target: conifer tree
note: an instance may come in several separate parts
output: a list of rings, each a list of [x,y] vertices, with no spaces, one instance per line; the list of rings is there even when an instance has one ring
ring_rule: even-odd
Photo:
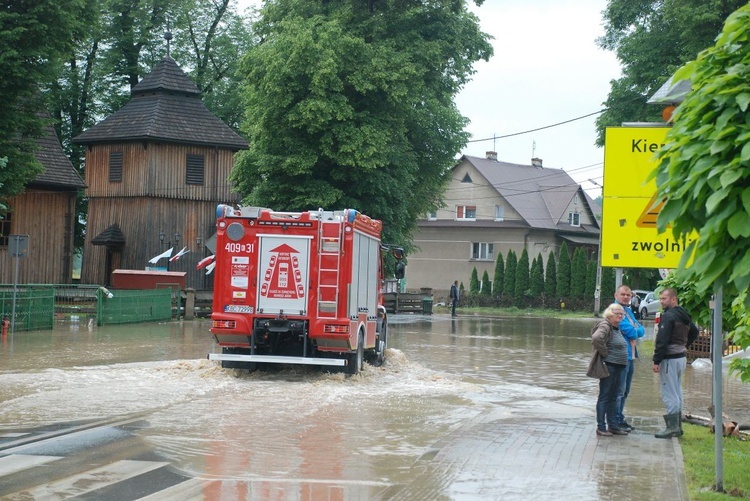
[[[492,292],[491,289],[492,289],[491,284],[487,270],[485,270],[482,277],[481,290],[481,294],[485,296],[490,296]]]
[[[502,296],[503,292],[505,269],[504,259],[501,253],[498,253],[494,272],[493,283],[493,294],[498,297]]]
[[[557,282],[557,271],[556,260],[554,252],[550,252],[547,261],[547,265],[545,269],[545,289],[544,287],[545,304],[549,306],[554,303],[556,294]]]
[[[479,281],[478,274],[476,267],[474,267],[471,275],[469,288],[469,292],[474,294],[478,293],[480,289],[480,285]]]
[[[504,282],[503,288],[505,297],[511,297],[515,302],[515,284],[516,278],[517,258],[515,252],[509,249],[506,258],[506,262]]]
[[[521,306],[525,303],[528,292],[529,294],[530,280],[530,269],[528,251],[524,248],[518,261],[516,267],[516,277],[514,295],[516,305]]]
[[[574,251],[571,269],[571,298],[581,300],[584,298],[586,271],[586,258],[584,249],[581,247],[577,247]]]
[[[561,245],[557,260],[557,284],[556,293],[559,299],[566,299],[570,294],[571,264],[571,260],[566,243],[563,241],[562,245]]]
[[[540,253],[534,260],[532,264],[530,276],[530,285],[531,295],[536,301],[536,298],[540,298],[544,292],[544,274],[543,259]]]

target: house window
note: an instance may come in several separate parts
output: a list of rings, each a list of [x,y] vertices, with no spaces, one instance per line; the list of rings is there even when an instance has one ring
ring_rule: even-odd
[[[493,243],[473,242],[472,245],[472,259],[481,260],[493,260],[494,256]]]
[[[473,183],[472,178],[468,175],[470,174],[466,173],[461,182],[464,183]]]
[[[11,224],[12,214],[11,212],[6,212],[2,214],[2,219],[0,219],[0,247],[8,247],[8,237],[12,232]]]
[[[569,225],[579,227],[580,225],[580,213],[576,212],[569,212]]]
[[[187,154],[187,161],[186,180],[187,184],[198,185],[204,185],[204,155],[199,155]]]
[[[109,182],[115,183],[116,182],[122,182],[123,155],[122,151],[114,151],[110,152],[109,159]]]
[[[427,218],[429,221],[433,221],[437,220],[437,215],[436,211],[433,211],[428,213]]]
[[[476,220],[476,206],[456,206],[456,220]]]
[[[504,219],[504,206],[499,205],[495,205],[495,221],[503,221]]]

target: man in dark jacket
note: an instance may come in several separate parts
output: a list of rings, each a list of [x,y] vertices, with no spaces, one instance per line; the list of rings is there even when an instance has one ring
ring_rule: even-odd
[[[695,341],[699,332],[688,313],[679,305],[676,291],[672,288],[667,288],[660,293],[660,302],[664,312],[661,316],[658,330],[655,341],[653,360],[653,372],[659,374],[661,386],[661,396],[666,408],[667,413],[664,417],[667,426],[665,430],[655,434],[655,438],[667,438],[678,437],[682,435],[681,419],[683,402],[682,375],[686,367],[686,360],[687,348]]]
[[[450,289],[450,298],[452,303],[452,307],[451,314],[453,318],[457,316],[456,312],[456,308],[458,304],[459,298],[459,293],[458,280],[456,280]]]

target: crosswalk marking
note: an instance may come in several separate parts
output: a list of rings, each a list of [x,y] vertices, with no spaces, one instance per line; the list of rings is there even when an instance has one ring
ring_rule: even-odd
[[[121,460],[111,464],[30,489],[8,495],[3,499],[44,499],[49,501],[61,500],[91,492],[114,483],[128,479],[168,465],[170,463],[126,460]]]
[[[26,455],[8,455],[10,456],[0,457],[0,477],[22,471],[29,468],[61,459],[61,456],[48,456]]]
[[[204,498],[203,491],[211,484],[219,481],[193,478],[139,499],[138,501],[202,501]]]

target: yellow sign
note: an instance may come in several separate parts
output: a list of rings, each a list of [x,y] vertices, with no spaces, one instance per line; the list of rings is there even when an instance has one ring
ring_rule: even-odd
[[[604,163],[602,241],[602,266],[626,268],[676,268],[687,245],[696,238],[696,234],[685,240],[676,241],[670,231],[659,233],[656,228],[656,221],[664,202],[656,197],[656,180],[646,181],[651,172],[657,168],[655,154],[664,142],[668,127],[611,127],[606,129]]]

